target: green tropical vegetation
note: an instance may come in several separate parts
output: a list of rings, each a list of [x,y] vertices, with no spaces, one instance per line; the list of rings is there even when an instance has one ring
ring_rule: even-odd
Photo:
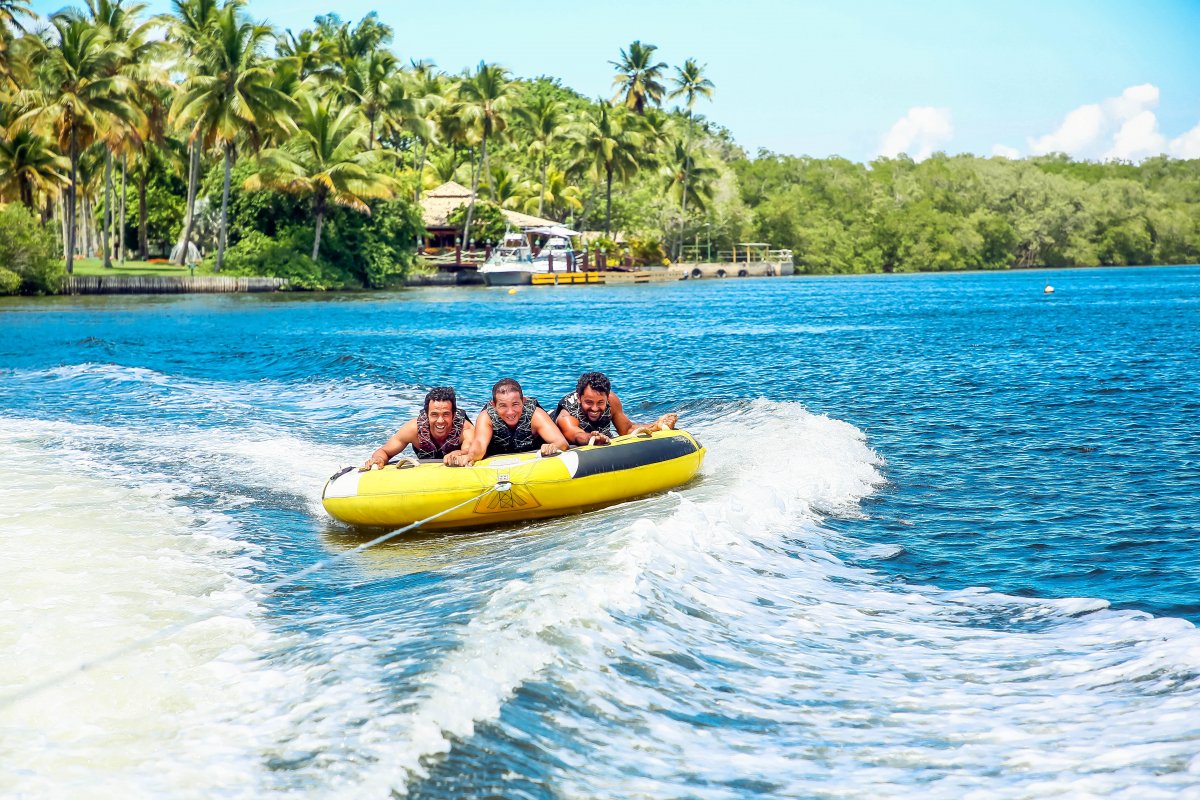
[[[918,163],[904,156],[867,162],[743,151],[727,130],[699,113],[717,89],[695,57],[668,66],[654,45],[635,40],[611,62],[613,97],[588,99],[551,77],[521,78],[486,60],[457,75],[392,52],[393,29],[373,12],[354,24],[328,13],[300,32],[280,31],[255,20],[245,0],[173,0],[170,13],[154,17],[138,2],[91,0],[39,23],[24,0],[0,2],[0,198],[6,222],[0,234],[0,293],[54,291],[78,259],[95,258],[109,272],[130,261],[203,262],[201,272],[287,277],[294,288],[386,287],[399,283],[414,268],[424,233],[418,204],[425,192],[451,179],[474,190],[472,199],[450,216],[465,242],[479,245],[501,237],[506,208],[604,234],[591,248],[611,255],[625,249],[640,264],[714,256],[744,241],[761,241],[792,250],[799,272],[837,273],[1198,262],[1200,258],[1200,162],[1155,157],[1139,164],[1078,161],[1056,154],[1019,160],[938,154]]]

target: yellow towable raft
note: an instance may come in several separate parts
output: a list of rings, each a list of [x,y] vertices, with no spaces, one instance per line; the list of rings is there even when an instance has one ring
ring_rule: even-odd
[[[368,472],[349,466],[328,479],[321,497],[326,511],[340,521],[361,526],[400,527],[435,515],[457,505],[466,504],[422,526],[428,530],[479,527],[581,512],[676,487],[696,476],[706,451],[692,435],[680,429],[622,436],[603,446],[581,446],[547,459],[534,452],[483,459],[471,467],[447,467],[440,463],[418,463],[411,459]]]

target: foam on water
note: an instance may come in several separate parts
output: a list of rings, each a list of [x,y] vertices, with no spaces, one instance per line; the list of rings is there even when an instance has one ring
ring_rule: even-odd
[[[189,613],[227,607],[222,616],[0,714],[0,748],[20,770],[0,773],[0,793],[149,796],[294,791],[313,796],[376,797],[424,785],[461,743],[502,735],[551,754],[547,768],[556,796],[863,797],[1175,796],[1200,786],[1200,726],[1189,711],[1200,697],[1200,638],[1188,622],[1108,610],[1104,601],[1022,599],[979,589],[948,591],[883,577],[870,567],[897,550],[831,532],[825,519],[864,517],[861,501],[884,483],[882,461],[857,428],[790,403],[745,401],[689,410],[683,422],[710,449],[701,479],[678,491],[599,512],[437,547],[414,568],[391,569],[388,557],[355,559],[334,575],[333,590],[351,592],[390,575],[443,568],[450,576],[416,602],[362,591],[362,606],[299,599],[275,620],[252,585],[300,564],[263,562],[274,530],[243,531],[240,512],[299,513],[321,526],[320,487],[334,468],[360,461],[373,444],[340,444],[303,423],[356,408],[348,428],[391,418],[397,394],[367,384],[181,381],[136,368],[83,365],[17,375],[34,384],[102,382],[97,394],[143,404],[186,402],[205,410],[170,425],[14,421],[0,422],[0,511],[8,558],[0,563],[0,647],[18,656],[0,664],[0,690],[6,693],[49,671],[140,637]],[[505,711],[547,695],[537,728],[521,727]],[[422,391],[405,389],[400,400],[415,409]],[[312,560],[301,541],[282,542]],[[70,488],[48,493],[48,479]]]
[[[209,795],[230,786],[255,786],[258,769],[257,740],[271,728],[255,715],[253,697],[282,679],[257,658],[276,643],[257,620],[252,588],[243,580],[255,557],[254,548],[235,539],[228,523],[218,515],[197,514],[172,502],[179,487],[148,482],[129,489],[109,480],[83,452],[47,446],[45,432],[31,432],[28,424],[0,422],[0,521],[5,549],[0,571],[0,691],[6,698],[27,685],[128,644],[191,615],[219,609],[221,614],[145,649],[76,676],[40,694],[0,709],[0,747],[6,765],[0,772],[0,793],[7,796],[144,797],[190,792]]]
[[[539,554],[530,565],[530,579],[509,581],[493,592],[461,632],[459,645],[445,656],[418,691],[418,702],[404,713],[376,718],[374,724],[398,729],[385,749],[375,754],[378,765],[360,789],[372,796],[403,788],[409,779],[427,777],[431,758],[447,753],[455,740],[470,737],[480,723],[495,721],[517,687],[549,670],[563,669],[575,645],[620,620],[643,614],[660,602],[655,575],[671,573],[690,556],[711,559],[714,548],[724,548],[752,559],[755,545],[728,521],[756,509],[758,533],[768,535],[770,526],[786,521],[814,526],[819,517],[814,508],[849,510],[880,481],[878,457],[866,447],[862,434],[850,426],[791,407],[759,402],[737,409],[746,427],[740,433],[725,421],[696,429],[705,443],[727,456],[710,458],[703,482],[686,490],[688,500],[678,493],[593,516],[557,523],[584,533],[563,539],[560,547]],[[745,463],[761,465],[770,456],[772,476],[785,476],[790,490],[772,493],[764,487],[762,475],[744,472]]]
[[[553,755],[555,793],[564,797],[653,796],[742,797],[748,792],[782,796],[992,797],[1055,796],[1167,797],[1200,786],[1200,726],[1187,711],[1200,697],[1200,637],[1188,622],[1108,609],[1101,599],[1035,600],[1001,595],[980,589],[951,592],[882,579],[868,568],[879,547],[861,548],[821,526],[826,514],[859,515],[858,502],[882,482],[879,459],[856,428],[788,404],[757,402],[736,407],[737,422],[712,416],[692,427],[711,448],[703,482],[659,501],[655,509],[630,508],[571,523],[582,532],[532,560],[527,579],[510,581],[491,593],[417,691],[416,701],[368,723],[390,733],[370,756],[376,767],[346,792],[379,796],[426,778],[456,742],[487,734],[488,726]],[[502,709],[522,692],[555,696],[550,729],[527,730],[506,721]]]
[[[254,576],[263,571],[262,550],[227,512],[198,510],[179,501],[199,486],[226,483],[216,498],[216,508],[237,509],[247,502],[227,487],[292,491],[311,513],[321,513],[319,499],[327,463],[339,463],[341,450],[255,432],[216,436],[199,431],[128,428],[25,420],[0,423],[0,480],[6,488],[0,514],[6,549],[0,570],[0,648],[17,656],[0,663],[0,696],[9,697],[29,685],[205,612],[220,612],[164,640],[83,673],[0,710],[0,749],[16,770],[0,770],[0,794],[21,796],[132,797],[211,795],[250,797],[293,788],[296,774],[335,786],[355,774],[362,750],[354,734],[369,698],[382,694],[376,652],[335,611],[306,610],[306,629],[282,631],[269,623]]]

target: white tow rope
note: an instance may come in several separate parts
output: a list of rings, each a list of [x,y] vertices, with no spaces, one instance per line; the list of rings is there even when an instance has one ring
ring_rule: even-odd
[[[15,704],[47,690],[79,674],[111,662],[169,637],[192,625],[220,616],[229,611],[226,607],[191,616],[98,657],[91,659],[0,699],[0,708]],[[477,501],[493,491],[505,491],[511,488],[507,475],[500,475],[500,481],[478,495],[423,519],[387,533],[349,550],[341,552],[317,562],[293,574],[282,577],[262,587],[264,596],[268,596],[342,559],[394,538]]]

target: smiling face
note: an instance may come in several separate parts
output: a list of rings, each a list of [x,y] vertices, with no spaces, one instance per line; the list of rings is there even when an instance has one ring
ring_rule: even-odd
[[[599,420],[608,406],[608,394],[600,392],[590,386],[586,386],[580,396],[580,404],[582,411],[590,421],[595,422]]]
[[[437,440],[443,440],[448,436],[452,429],[455,414],[453,404],[449,401],[439,401],[435,400],[429,402],[427,413],[431,433]]]
[[[524,398],[521,393],[513,390],[499,392],[494,395],[493,403],[502,421],[510,427],[515,426],[521,417],[524,405]]]

